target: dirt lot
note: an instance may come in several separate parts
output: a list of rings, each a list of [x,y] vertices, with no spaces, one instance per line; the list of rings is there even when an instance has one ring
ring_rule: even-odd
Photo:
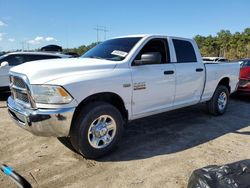
[[[250,158],[250,99],[246,97],[234,98],[231,101],[227,112],[224,116],[214,117],[206,114],[205,107],[203,104],[147,118],[130,123],[119,146],[115,152],[97,161],[87,160],[70,150],[70,146],[66,139],[48,138],[36,137],[16,126],[10,119],[7,114],[6,104],[3,97],[0,103],[0,160],[11,166],[30,181],[34,187],[128,187],[186,187],[190,175],[193,170],[211,164],[224,164]],[[16,187],[13,183],[0,172],[0,187]]]

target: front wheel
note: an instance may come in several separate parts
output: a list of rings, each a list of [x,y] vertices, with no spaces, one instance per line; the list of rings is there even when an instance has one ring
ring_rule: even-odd
[[[207,102],[207,106],[208,112],[214,115],[220,115],[224,114],[227,108],[229,99],[229,91],[227,87],[223,85],[219,85],[216,89],[214,94],[211,100]]]
[[[85,157],[94,159],[104,155],[114,149],[120,139],[122,135],[124,122],[120,112],[113,106],[107,103],[101,102],[97,102],[90,104],[80,110],[75,122],[73,123],[71,132],[70,137],[71,142],[74,148]]]

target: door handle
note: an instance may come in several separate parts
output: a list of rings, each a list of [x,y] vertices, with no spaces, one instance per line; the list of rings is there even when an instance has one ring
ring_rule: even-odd
[[[204,69],[202,68],[198,68],[197,67],[196,72],[203,72]]]
[[[164,71],[164,75],[169,75],[174,74],[174,71],[172,70],[167,70],[169,71]]]

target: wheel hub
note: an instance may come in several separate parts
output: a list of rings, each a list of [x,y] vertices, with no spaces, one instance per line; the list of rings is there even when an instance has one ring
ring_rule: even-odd
[[[102,137],[107,134],[108,130],[104,124],[100,125],[93,129],[95,130],[93,131],[95,135],[95,136],[99,138]]]
[[[107,146],[111,143],[115,136],[116,132],[116,123],[115,121],[111,116],[107,115],[101,115],[92,122],[89,128],[88,133],[88,138],[89,144],[93,147],[98,149],[103,148]]]
[[[226,108],[227,100],[227,96],[225,92],[223,92],[219,95],[218,102],[218,106],[220,110],[224,110],[225,106]]]

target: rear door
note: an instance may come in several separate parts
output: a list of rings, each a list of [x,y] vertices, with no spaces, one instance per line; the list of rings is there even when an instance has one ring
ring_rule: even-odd
[[[204,86],[205,78],[205,70],[204,65],[202,61],[197,59],[197,55],[193,46],[192,41],[179,39],[172,39],[173,44],[175,51],[176,57],[176,61],[175,65],[176,69],[176,93],[174,102],[174,106],[185,106],[198,103],[202,94]]]
[[[173,105],[175,90],[175,65],[170,63],[169,57],[169,53],[168,44],[166,39],[152,39],[147,42],[138,54],[136,60],[140,59],[142,54],[150,52],[157,52],[161,53],[162,59],[161,63],[157,64],[147,64],[137,65],[137,66],[132,63],[131,69],[132,73],[133,90],[132,99],[132,109],[134,117],[140,117],[158,112],[160,110],[166,109],[172,107]]]

